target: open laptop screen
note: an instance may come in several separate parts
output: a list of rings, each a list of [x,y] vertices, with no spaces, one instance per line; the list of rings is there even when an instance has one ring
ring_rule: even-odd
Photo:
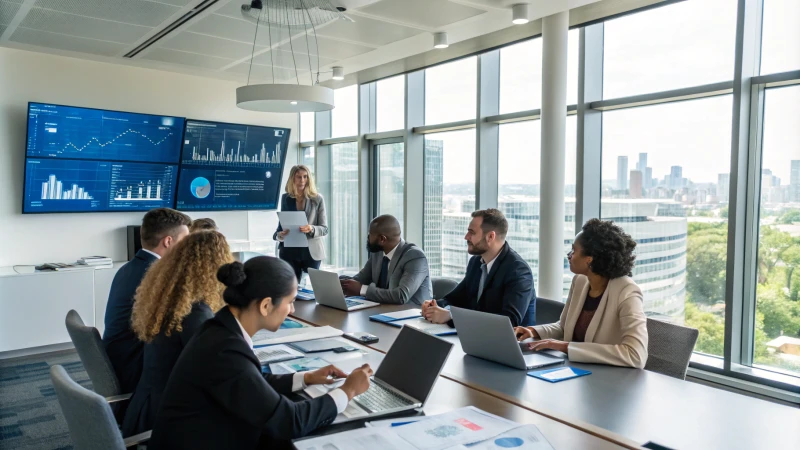
[[[438,337],[404,326],[377,370],[375,377],[408,395],[424,403],[441,371],[452,348],[452,344]]]

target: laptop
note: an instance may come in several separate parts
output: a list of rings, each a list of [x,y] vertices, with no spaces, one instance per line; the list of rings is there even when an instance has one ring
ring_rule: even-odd
[[[308,273],[317,303],[323,305],[346,311],[353,311],[376,306],[379,306],[379,303],[369,301],[361,297],[345,297],[343,293],[339,279],[336,273],[309,268]]]
[[[517,369],[530,370],[552,365],[564,363],[566,357],[563,353],[551,350],[533,351],[527,349],[527,344],[521,344],[517,341],[509,317],[470,310],[451,306],[451,314],[458,333],[463,351],[469,355],[506,365]]]
[[[348,420],[391,414],[423,407],[427,401],[452,349],[453,344],[437,337],[410,327],[404,326],[372,378],[370,386],[367,391],[353,398],[344,413]]]

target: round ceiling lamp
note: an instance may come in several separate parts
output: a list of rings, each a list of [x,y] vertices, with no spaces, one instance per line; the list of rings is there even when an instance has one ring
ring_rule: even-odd
[[[343,78],[343,68],[338,66],[326,71],[320,71],[316,28],[336,20],[351,20],[328,0],[254,0],[249,4],[241,5],[241,13],[244,18],[256,24],[253,46],[248,73],[247,85],[237,88],[236,93],[238,107],[246,110],[266,112],[289,113],[326,111],[334,109],[334,95],[332,89],[319,85],[319,74],[333,72],[334,79]],[[257,52],[257,47],[267,47],[266,51]]]
[[[435,32],[434,35],[434,49],[442,49],[449,47],[447,32]]]
[[[518,25],[526,24],[529,22],[528,15],[528,4],[514,4],[512,7],[512,23]]]

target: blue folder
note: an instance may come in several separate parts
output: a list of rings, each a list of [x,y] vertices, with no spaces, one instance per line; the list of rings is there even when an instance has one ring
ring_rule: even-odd
[[[552,383],[558,382],[583,376],[590,375],[591,371],[570,367],[563,367],[562,367],[533,371],[527,373],[529,376],[543,380]],[[573,374],[566,374],[563,376],[555,377],[547,377],[546,375],[553,372],[561,371],[563,370],[570,370]]]
[[[296,299],[299,300],[307,301],[311,301],[315,300],[315,296],[313,290],[302,288],[298,288]]]

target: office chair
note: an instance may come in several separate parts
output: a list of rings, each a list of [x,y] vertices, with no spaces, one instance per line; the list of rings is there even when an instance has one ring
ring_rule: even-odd
[[[84,388],[70,378],[62,365],[53,365],[50,369],[50,377],[55,389],[62,412],[66,419],[73,444],[75,450],[120,450],[136,446],[150,439],[151,432],[149,431],[123,439],[112,411],[106,399],[96,393]]]
[[[537,297],[536,302],[536,311],[535,316],[536,320],[536,324],[546,324],[558,322],[565,306],[563,302]]]
[[[670,376],[684,380],[692,353],[699,333],[697,329],[685,327],[658,320],[647,318],[648,342],[648,358],[644,369]]]
[[[433,298],[438,300],[444,298],[448,294],[453,291],[458,284],[458,282],[452,279],[448,278],[436,277],[431,277],[432,287],[432,292]]]

